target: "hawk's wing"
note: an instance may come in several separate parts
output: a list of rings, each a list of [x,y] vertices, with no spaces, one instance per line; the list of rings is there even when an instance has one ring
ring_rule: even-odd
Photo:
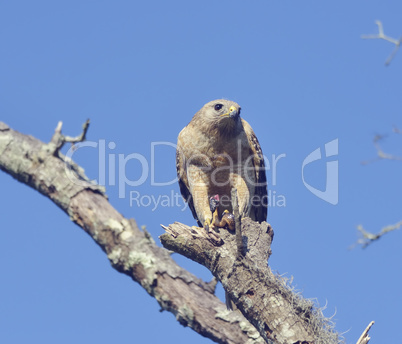
[[[181,150],[181,146],[180,133],[178,138],[178,142],[176,152],[176,167],[178,180],[181,194],[184,199],[188,204],[194,217],[197,221],[199,226],[202,227],[202,225],[199,220],[195,209],[192,196],[189,189],[186,166],[185,158]]]
[[[254,206],[251,210],[254,214],[254,219],[259,222],[266,221],[267,217],[267,208],[268,204],[267,185],[264,159],[261,147],[257,138],[254,132],[249,124],[243,119],[242,120],[243,127],[247,136],[248,140],[253,156],[253,163],[255,171],[255,175],[257,184],[255,187],[255,191],[254,196],[258,196],[261,201],[259,206]]]

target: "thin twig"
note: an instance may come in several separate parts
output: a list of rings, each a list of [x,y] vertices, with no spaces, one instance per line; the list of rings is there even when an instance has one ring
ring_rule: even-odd
[[[375,21],[376,25],[377,24],[379,32],[378,34],[364,35],[361,36],[362,39],[382,39],[391,43],[395,45],[395,48],[387,59],[385,63],[386,66],[388,66],[396,54],[402,42],[402,37],[398,39],[393,38],[386,35],[384,33],[382,22],[378,20]]]
[[[86,140],[86,135],[89,128],[90,121],[88,118],[85,123],[84,123],[82,127],[83,129],[80,135],[75,136],[75,137],[70,136],[66,136],[62,134],[62,121],[59,121],[51,140],[47,146],[48,150],[52,152],[52,155],[57,156],[58,152],[59,152],[66,142],[72,143],[74,145],[75,143],[82,142]]]
[[[74,143],[82,142],[86,140],[86,135],[89,127],[90,121],[88,118],[82,127],[83,129],[83,130],[80,135],[74,137],[68,136],[64,136],[64,141],[75,144]]]
[[[360,245],[364,248],[368,246],[373,242],[379,239],[384,235],[392,231],[399,229],[402,225],[402,220],[395,224],[386,226],[381,229],[380,232],[376,233],[372,233],[365,230],[362,225],[357,225],[357,230],[361,233],[362,237],[358,239],[356,243],[349,248],[351,249],[355,247],[355,246]]]
[[[373,143],[377,151],[377,157],[373,159],[364,161],[361,162],[362,166],[373,162],[376,161],[384,159],[389,160],[402,161],[402,157],[394,155],[389,154],[383,151],[380,145],[380,141],[384,139],[387,135],[381,135],[379,134],[373,137]],[[398,128],[394,127],[393,132],[397,134],[401,134],[401,132]]]

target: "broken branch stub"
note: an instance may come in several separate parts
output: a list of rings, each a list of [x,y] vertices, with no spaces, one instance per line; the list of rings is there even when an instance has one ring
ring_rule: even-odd
[[[190,227],[177,222],[167,227],[163,226],[167,233],[160,236],[160,240],[165,248],[181,254],[207,267],[222,284],[225,290],[237,307],[243,314],[258,330],[263,338],[269,343],[294,343],[298,342],[313,343],[315,337],[309,323],[309,319],[313,317],[311,305],[305,308],[296,305],[295,297],[282,281],[273,274],[268,265],[268,259],[271,254],[271,245],[273,237],[273,230],[267,222],[260,223],[253,221],[249,218],[243,218],[241,222],[241,230],[244,255],[239,256],[236,234],[225,229],[219,229],[219,235],[224,244],[216,245],[208,239],[204,229],[195,227]]]

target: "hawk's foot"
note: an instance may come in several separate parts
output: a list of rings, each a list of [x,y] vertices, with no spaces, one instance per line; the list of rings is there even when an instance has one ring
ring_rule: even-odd
[[[218,233],[217,227],[214,224],[215,219],[206,219],[204,222],[204,229],[210,241],[214,243],[216,245],[221,245],[223,242]]]

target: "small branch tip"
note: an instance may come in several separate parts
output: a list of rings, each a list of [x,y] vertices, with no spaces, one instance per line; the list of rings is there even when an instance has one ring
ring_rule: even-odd
[[[371,321],[367,327],[363,332],[362,334],[359,338],[356,344],[367,344],[371,338],[369,337],[368,333],[370,329],[373,325],[376,322],[372,321]]]
[[[378,34],[364,35],[361,36],[362,39],[382,39],[391,43],[395,45],[395,48],[385,62],[385,66],[388,66],[391,62],[399,48],[402,42],[402,37],[398,40],[394,38],[388,36],[384,34],[383,26],[381,21],[376,19],[375,23],[378,27]]]

